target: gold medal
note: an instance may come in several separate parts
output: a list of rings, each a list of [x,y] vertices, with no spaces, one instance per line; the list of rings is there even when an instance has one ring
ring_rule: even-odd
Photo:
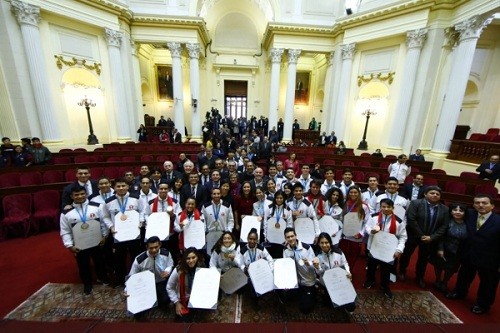
[[[229,253],[224,253],[224,258],[228,259],[229,257]]]
[[[89,228],[89,224],[87,223],[82,223],[81,228],[82,229],[84,230]]]
[[[126,221],[127,219],[127,215],[123,214],[120,218],[122,221]]]
[[[279,223],[275,223],[275,228],[279,229],[280,228],[280,224]]]
[[[220,224],[216,221],[215,223],[214,221],[214,226],[217,228],[219,225]]]
[[[304,260],[300,259],[298,262],[299,266],[304,266],[305,262],[304,264]]]

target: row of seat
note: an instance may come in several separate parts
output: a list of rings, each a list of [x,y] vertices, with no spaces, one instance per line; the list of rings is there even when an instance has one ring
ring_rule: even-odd
[[[54,190],[43,190],[30,194],[21,193],[19,194],[13,194],[5,196],[2,201],[2,205],[4,216],[0,221],[0,240],[10,237],[26,237],[30,235],[36,234],[40,231],[49,230],[56,230],[59,226],[60,202],[60,191]]]
[[[483,141],[496,142],[500,143],[500,129],[498,128],[490,128],[485,134],[479,133],[473,133],[469,138],[469,140],[474,141]]]

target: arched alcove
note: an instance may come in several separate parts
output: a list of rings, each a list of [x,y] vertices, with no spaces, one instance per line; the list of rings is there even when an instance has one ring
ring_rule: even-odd
[[[472,127],[478,124],[473,124],[474,120],[474,114],[476,113],[479,102],[479,90],[475,81],[469,80],[467,83],[466,89],[463,100],[457,125],[468,125]]]
[[[91,116],[94,133],[101,142],[109,142],[110,133],[109,131],[108,118],[106,112],[105,101],[100,80],[94,73],[86,69],[80,68],[70,68],[64,72],[62,77],[63,97],[65,103],[67,115],[70,127],[71,138],[74,144],[86,144],[89,131],[86,108],[77,104],[84,98],[91,99],[95,106],[90,109]]]
[[[256,27],[252,21],[245,15],[241,13],[233,13],[226,14],[218,23],[215,32],[214,44],[217,48],[228,49],[244,49],[259,50],[259,39]]]

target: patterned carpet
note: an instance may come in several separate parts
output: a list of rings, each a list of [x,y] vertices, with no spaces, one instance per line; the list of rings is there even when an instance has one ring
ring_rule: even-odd
[[[390,300],[384,297],[382,293],[375,290],[358,290],[357,310],[352,315],[340,309],[334,309],[325,302],[326,296],[319,294],[314,312],[306,315],[299,312],[296,303],[292,302],[283,305],[273,292],[260,297],[257,303],[246,294],[225,296],[220,300],[217,310],[201,312],[196,319],[197,322],[226,323],[264,323],[289,322],[348,323],[462,323],[459,319],[443,304],[428,291],[394,291],[394,299]],[[93,292],[89,297],[82,294],[82,285],[48,283],[5,317],[7,319],[34,321],[101,320],[107,322],[115,322],[134,321],[133,317],[128,316],[125,307],[125,302],[121,295],[121,291],[102,286],[95,286]],[[155,308],[148,313],[144,320],[174,322],[173,308],[163,310]]]

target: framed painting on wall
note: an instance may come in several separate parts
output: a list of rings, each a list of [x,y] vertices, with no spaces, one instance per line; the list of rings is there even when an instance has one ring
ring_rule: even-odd
[[[172,66],[168,65],[156,65],[156,73],[158,92],[158,99],[161,101],[173,101],[173,83],[172,70]]]
[[[310,81],[310,72],[297,72],[296,74],[295,91],[295,104],[308,105],[309,103]]]

